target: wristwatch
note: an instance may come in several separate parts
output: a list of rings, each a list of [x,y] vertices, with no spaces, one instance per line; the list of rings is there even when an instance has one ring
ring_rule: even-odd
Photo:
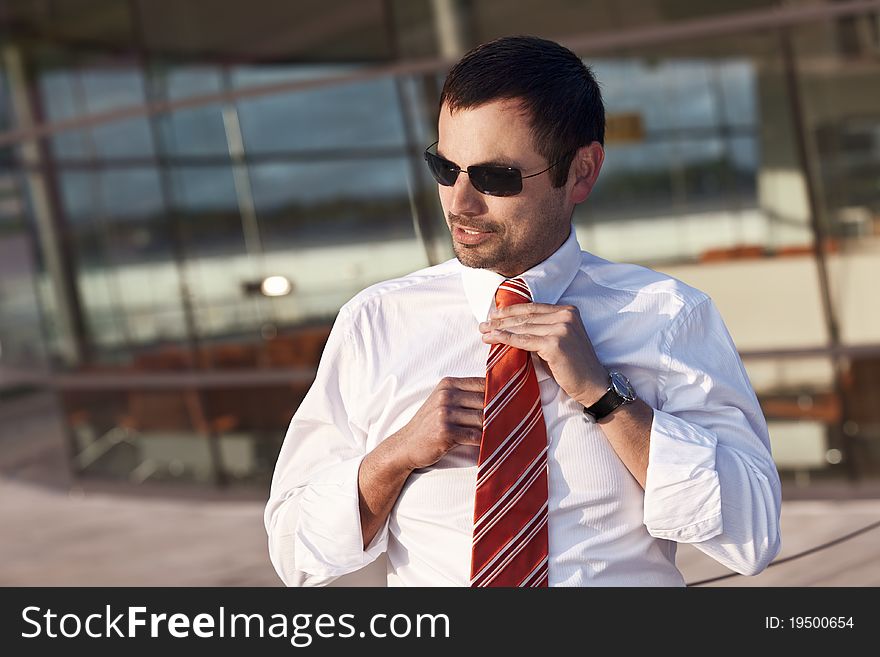
[[[632,403],[637,398],[634,390],[627,377],[617,370],[609,370],[609,387],[602,397],[592,405],[583,409],[584,414],[590,421],[595,422],[605,417],[621,405]]]

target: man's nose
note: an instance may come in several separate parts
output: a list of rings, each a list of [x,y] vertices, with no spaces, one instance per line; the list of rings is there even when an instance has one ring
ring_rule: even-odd
[[[449,210],[452,214],[461,215],[477,215],[484,214],[486,210],[485,202],[482,194],[473,187],[466,172],[460,172],[451,190],[451,200]]]

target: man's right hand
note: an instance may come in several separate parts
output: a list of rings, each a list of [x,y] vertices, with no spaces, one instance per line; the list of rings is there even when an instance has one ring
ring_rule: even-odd
[[[456,378],[446,376],[435,388],[408,424],[397,433],[401,458],[405,460],[410,469],[423,468],[432,465],[457,445],[480,445],[482,433],[485,377]]]
[[[479,445],[481,441],[485,382],[485,377],[459,378],[447,377],[441,380],[415,415],[403,428],[383,441],[362,460],[358,475],[359,507],[364,549],[369,546],[389,514],[409,474],[414,470],[432,465],[457,445]]]

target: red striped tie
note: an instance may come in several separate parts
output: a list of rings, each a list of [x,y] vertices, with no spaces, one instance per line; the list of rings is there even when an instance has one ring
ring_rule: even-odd
[[[475,502],[471,581],[472,587],[548,587],[548,501],[547,438],[538,385],[530,352],[496,343],[489,351],[485,391],[483,430],[479,459]],[[496,291],[495,300],[497,308],[532,301],[529,289],[521,277],[504,281]]]

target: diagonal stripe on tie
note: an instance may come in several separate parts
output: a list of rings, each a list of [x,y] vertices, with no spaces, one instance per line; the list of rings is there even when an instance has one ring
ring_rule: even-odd
[[[475,587],[501,586],[548,587],[548,501],[547,434],[540,402],[540,393],[530,352],[504,345],[493,345],[488,355],[484,407],[483,433],[479,457],[475,500],[471,574],[471,585]],[[532,301],[528,286],[520,277],[504,281],[497,290],[495,300],[498,308]]]

